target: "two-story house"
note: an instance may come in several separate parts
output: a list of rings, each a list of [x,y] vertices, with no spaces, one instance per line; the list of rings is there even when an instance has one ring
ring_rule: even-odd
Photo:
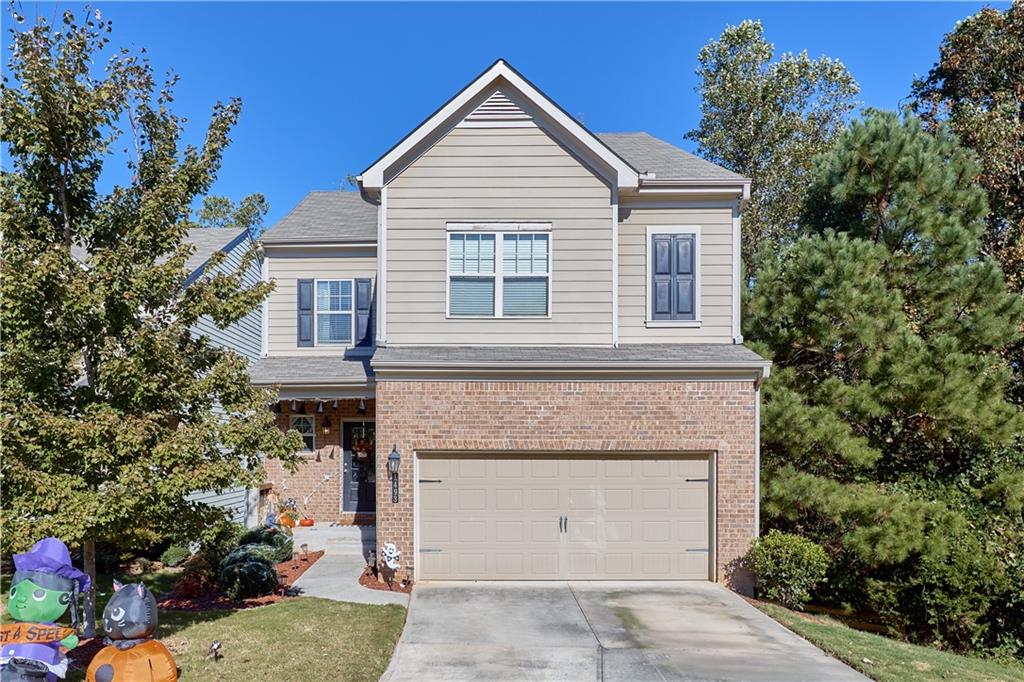
[[[253,366],[254,381],[280,389],[279,425],[304,434],[308,457],[294,476],[270,462],[269,477],[283,496],[296,497],[317,519],[375,523],[378,543],[394,542],[402,553],[400,574],[416,579],[704,579],[749,586],[732,568],[758,532],[758,392],[770,363],[743,346],[740,330],[740,212],[750,181],[644,133],[593,134],[504,61],[497,61],[359,175],[359,192],[313,192],[264,236],[265,276],[278,282],[264,317],[264,357]]]

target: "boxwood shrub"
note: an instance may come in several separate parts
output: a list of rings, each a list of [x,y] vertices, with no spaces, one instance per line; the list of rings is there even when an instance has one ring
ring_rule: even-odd
[[[831,561],[822,547],[801,536],[773,530],[756,539],[747,556],[748,564],[756,576],[759,596],[777,601],[787,607],[800,609],[809,599],[812,590],[824,581]]]

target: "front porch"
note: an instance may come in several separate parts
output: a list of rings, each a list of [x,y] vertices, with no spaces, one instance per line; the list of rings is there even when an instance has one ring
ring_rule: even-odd
[[[270,487],[267,505],[293,500],[301,517],[313,518],[317,526],[344,525],[375,525],[376,490],[375,403],[374,398],[342,398],[336,399],[296,398],[280,400],[272,406],[279,428],[283,430],[293,429],[302,434],[306,448],[300,453],[301,461],[294,472],[290,472],[276,460],[266,461],[266,480]]]

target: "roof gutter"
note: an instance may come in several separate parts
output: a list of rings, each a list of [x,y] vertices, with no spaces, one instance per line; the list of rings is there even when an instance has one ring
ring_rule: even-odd
[[[519,363],[514,362],[462,361],[445,362],[429,361],[385,361],[373,362],[374,372],[380,376],[462,374],[469,373],[483,375],[512,372],[518,376],[529,375],[563,375],[567,374],[603,376],[612,375],[624,375],[666,377],[672,375],[691,375],[753,377],[758,385],[769,376],[772,363],[768,361],[757,361],[732,363],[714,362],[635,362],[625,361],[603,362],[556,362],[534,361]]]
[[[693,194],[722,193],[735,194],[743,201],[749,200],[751,180],[743,178],[724,180],[698,179],[649,179],[641,178],[637,192],[644,194],[668,193],[679,194]]]
[[[328,240],[320,239],[314,240],[300,239],[287,239],[261,242],[264,248],[293,248],[297,247],[308,248],[336,248],[340,247],[345,248],[376,248],[377,245],[376,240],[362,240],[358,241],[340,240]]]

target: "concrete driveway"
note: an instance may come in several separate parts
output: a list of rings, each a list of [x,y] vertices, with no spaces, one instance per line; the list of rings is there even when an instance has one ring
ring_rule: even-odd
[[[695,582],[647,583],[486,583],[435,583],[418,584],[414,592],[406,625],[384,680],[391,682],[437,680],[619,680],[631,682],[681,680],[767,680],[864,681],[864,677],[776,623],[730,591],[715,584]]]

